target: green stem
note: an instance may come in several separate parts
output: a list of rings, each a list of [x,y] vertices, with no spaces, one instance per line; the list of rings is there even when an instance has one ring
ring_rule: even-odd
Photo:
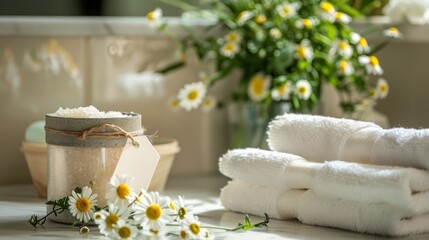
[[[181,9],[185,11],[193,11],[197,12],[201,10],[200,9],[182,1],[178,0],[161,0],[159,1]]]

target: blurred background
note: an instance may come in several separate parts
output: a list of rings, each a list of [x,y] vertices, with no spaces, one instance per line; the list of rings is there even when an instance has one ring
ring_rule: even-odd
[[[217,109],[207,113],[199,110],[190,112],[173,112],[167,102],[185,83],[198,81],[200,72],[207,66],[201,66],[197,60],[192,60],[183,68],[169,74],[162,80],[143,79],[138,73],[157,70],[180,57],[175,44],[163,35],[149,27],[144,16],[156,7],[162,7],[165,16],[179,16],[182,11],[154,0],[124,0],[120,1],[84,0],[67,1],[45,0],[0,1],[0,154],[0,184],[31,182],[31,178],[23,155],[20,149],[28,124],[38,120],[43,120],[46,113],[54,112],[60,107],[75,107],[93,105],[101,110],[132,111],[142,114],[144,124],[150,133],[177,139],[182,150],[177,157],[172,169],[172,175],[217,173],[217,160],[228,148],[228,126],[226,109]],[[377,111],[385,115],[392,127],[429,128],[429,112],[426,105],[429,101],[429,76],[426,64],[429,53],[429,26],[400,21],[393,24],[403,32],[404,37],[392,43],[378,54],[390,86],[390,95],[376,106]],[[334,90],[327,89],[323,97],[323,113],[332,116],[341,116]],[[356,23],[357,28],[379,25],[391,26],[392,21],[383,16],[368,18]],[[218,96],[227,95],[231,90],[225,80],[211,91]],[[180,21],[172,18],[168,31],[180,34]],[[190,24],[199,34],[203,34],[202,28],[210,23],[198,22]],[[368,37],[371,42],[381,41],[378,35]],[[185,1],[194,5],[198,1]]]

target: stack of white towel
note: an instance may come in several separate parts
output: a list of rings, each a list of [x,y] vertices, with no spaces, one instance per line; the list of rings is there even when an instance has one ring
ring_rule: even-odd
[[[271,217],[279,219],[299,219],[302,223],[340,228],[359,232],[395,236],[401,236],[429,232],[429,156],[429,130],[401,129],[385,130],[374,124],[350,120],[306,115],[286,114],[271,121],[268,132],[268,144],[273,151],[254,149],[239,149],[228,151],[220,160],[219,164],[221,173],[233,179],[221,192],[221,202],[227,209],[262,216],[266,213]]]

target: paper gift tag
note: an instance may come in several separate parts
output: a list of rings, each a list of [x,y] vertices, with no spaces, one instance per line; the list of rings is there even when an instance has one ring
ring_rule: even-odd
[[[160,158],[160,156],[147,138],[146,136],[138,136],[133,138],[139,143],[138,147],[132,144],[131,139],[128,139],[119,160],[115,170],[113,173],[117,175],[126,174],[131,176],[135,179],[129,185],[135,190],[133,191],[139,192],[141,188],[147,190],[148,188]]]

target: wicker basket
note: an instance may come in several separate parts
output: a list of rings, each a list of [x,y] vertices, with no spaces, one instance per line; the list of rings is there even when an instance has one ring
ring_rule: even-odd
[[[37,193],[40,198],[46,198],[47,194],[47,149],[45,144],[40,144],[24,142],[22,144],[21,151],[24,153],[34,186],[35,186]],[[177,140],[168,138],[156,138],[153,144],[155,148],[160,155],[160,159],[149,187],[147,191],[162,191],[164,188],[168,178],[175,156],[180,150]]]

